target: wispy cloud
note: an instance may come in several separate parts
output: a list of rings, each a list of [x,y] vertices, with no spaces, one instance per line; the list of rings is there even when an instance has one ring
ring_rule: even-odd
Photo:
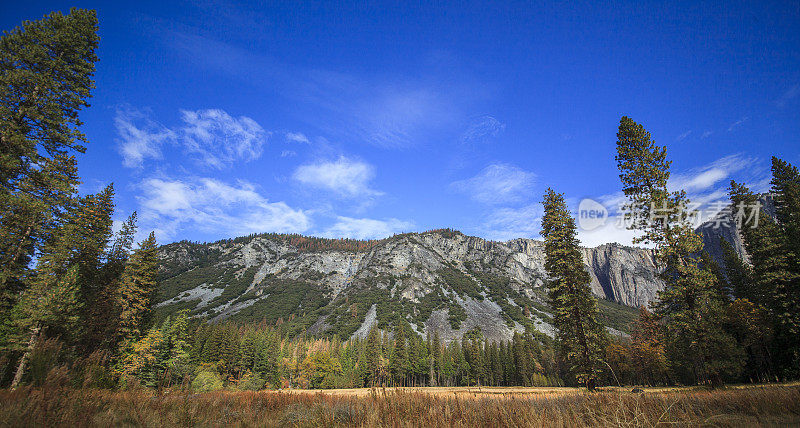
[[[272,231],[301,233],[307,231],[311,226],[311,220],[304,211],[292,208],[283,202],[270,202],[256,190],[255,186],[247,182],[240,181],[235,184],[229,184],[215,179],[207,178],[174,179],[166,178],[148,178],[141,182],[140,186],[142,193],[139,197],[141,221],[145,227],[150,226],[157,232],[160,241],[165,241],[173,238],[188,229],[199,230],[220,237],[240,236],[251,233]]]
[[[295,132],[288,132],[285,134],[286,140],[292,142],[310,144],[310,140],[303,133]]]
[[[476,118],[469,126],[466,131],[462,134],[461,139],[462,143],[467,144],[477,144],[486,142],[497,136],[505,130],[505,124],[491,116],[487,115]]]
[[[369,185],[375,174],[374,167],[366,163],[341,156],[336,161],[323,161],[310,164],[302,165],[295,170],[293,178],[303,184],[316,188],[331,191],[337,195],[350,198],[371,197],[379,196],[383,193],[373,189]]]
[[[477,202],[494,205],[501,204],[510,204],[522,202],[529,198],[531,191],[536,179],[536,175],[515,166],[503,163],[495,163],[486,167],[477,175],[471,178],[451,183],[452,188],[459,192],[464,193]]]
[[[165,143],[175,141],[176,137],[175,132],[149,119],[147,115],[130,107],[126,106],[117,110],[114,122],[118,137],[118,150],[123,158],[123,165],[130,168],[141,167],[146,159],[162,159],[162,154],[161,148]]]
[[[504,241],[510,239],[527,237],[532,238],[538,237],[540,233],[540,226],[543,209],[541,203],[534,203],[518,208],[500,208],[492,210],[486,217],[479,231],[481,235],[489,239]]]
[[[380,88],[377,97],[367,97],[360,100],[354,105],[349,114],[355,121],[352,125],[361,138],[373,144],[387,148],[402,148],[420,144],[424,138],[443,124],[453,120],[451,115],[456,109],[448,100],[436,91],[422,86],[406,88]]]
[[[731,132],[749,120],[749,116],[746,116],[734,122],[728,127],[727,132]]]
[[[392,72],[361,74],[296,66],[240,45],[223,42],[204,36],[199,28],[186,26],[164,30],[165,25],[156,25],[164,34],[163,41],[185,59],[227,74],[254,86],[267,88],[290,101],[291,108],[304,117],[313,118],[307,125],[316,128],[333,139],[364,142],[384,148],[403,149],[427,144],[439,137],[457,139],[467,111],[477,100],[487,97],[489,93],[488,85],[477,81],[461,71],[450,72],[445,75],[431,73],[413,77]]]
[[[236,118],[219,109],[210,109],[193,111],[181,110],[182,125],[169,128],[154,121],[144,112],[131,108],[119,109],[114,121],[119,137],[119,150],[123,158],[123,164],[128,167],[139,167],[148,158],[161,159],[163,146],[169,144],[181,147],[200,164],[222,170],[237,161],[250,161],[259,158],[270,133],[266,131],[254,120],[245,116]]]
[[[705,130],[701,136],[701,139],[705,139],[709,137],[713,134],[713,131],[709,130]]]
[[[728,181],[732,175],[743,170],[754,167],[758,162],[757,158],[746,157],[737,154],[724,157],[704,166],[676,174],[672,175],[668,186],[672,191],[680,189],[686,190],[690,194],[707,191],[719,185],[728,186]]]
[[[398,233],[411,231],[414,227],[414,223],[393,218],[382,220],[363,218],[353,218],[340,216],[335,223],[323,232],[321,236],[332,238],[371,239],[378,239],[387,237]]]
[[[262,148],[269,135],[257,122],[250,118],[245,116],[234,118],[224,111],[216,109],[193,111],[182,110],[182,118],[186,125],[181,130],[183,143],[188,152],[198,154],[202,163],[220,170],[238,160],[249,161],[259,158],[262,153]]]
[[[796,98],[800,95],[800,84],[796,84],[790,88],[779,97],[776,101],[776,105],[781,108],[786,106],[787,103]]]
[[[292,157],[297,155],[297,153],[295,151],[291,150],[283,150],[280,155],[282,157]]]
[[[756,192],[763,192],[768,188],[769,170],[760,159],[735,154],[721,158],[706,165],[673,174],[667,186],[672,191],[681,189],[686,191],[691,204],[690,208],[698,211],[699,215],[695,226],[714,217],[719,211],[729,204],[727,188],[731,179],[743,182]],[[626,199],[622,191],[594,198],[609,210],[608,220],[602,227],[588,231],[579,228],[578,236],[584,246],[595,246],[605,243],[616,242],[626,245],[632,245],[633,238],[640,235],[638,232],[627,230],[621,220],[622,213],[619,208],[625,203]]]
[[[691,130],[687,130],[687,131],[681,134],[676,137],[676,142],[678,142],[682,141],[688,137],[692,132]]]

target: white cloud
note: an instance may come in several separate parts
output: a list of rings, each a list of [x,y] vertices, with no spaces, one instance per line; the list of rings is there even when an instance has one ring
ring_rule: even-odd
[[[325,161],[317,163],[303,165],[297,168],[292,177],[303,184],[322,189],[329,190],[341,196],[350,197],[369,197],[378,196],[383,193],[370,188],[370,182],[375,176],[374,168],[366,163],[349,159],[341,155],[336,161]]]
[[[334,238],[369,239],[378,239],[387,237],[397,233],[408,232],[414,227],[413,223],[393,218],[384,220],[380,220],[365,218],[353,218],[340,216],[335,223],[324,231],[322,235],[325,237]]]
[[[162,147],[168,144],[182,147],[189,153],[195,155],[202,164],[221,170],[237,161],[250,161],[260,157],[269,134],[253,119],[243,116],[235,119],[223,110],[213,109],[191,111],[181,110],[184,125],[170,128],[151,120],[146,113],[130,108],[118,110],[115,120],[115,125],[119,138],[119,150],[123,158],[123,165],[127,167],[140,167],[146,159],[162,159]]]
[[[710,137],[713,133],[713,131],[707,130],[705,131],[704,131],[701,137],[701,139],[704,139]]]
[[[162,158],[161,148],[164,143],[174,141],[177,136],[174,132],[149,119],[146,115],[132,108],[121,108],[117,110],[114,122],[119,138],[118,143],[118,149],[123,158],[123,165],[130,168],[141,167],[147,158],[158,159]]]
[[[729,126],[727,130],[729,132],[731,132],[749,120],[749,116],[746,116],[736,121]]]
[[[141,206],[140,215],[144,226],[154,225],[161,241],[171,239],[179,232],[186,229],[198,230],[221,237],[239,236],[251,233],[275,231],[300,233],[308,230],[312,224],[305,211],[293,209],[283,202],[270,202],[256,191],[252,184],[241,181],[233,185],[209,178],[197,178],[184,180],[156,178],[148,178],[141,183],[142,195],[139,200]]]
[[[642,233],[634,230],[627,229],[620,221],[622,214],[609,216],[607,221],[603,226],[589,231],[578,228],[577,235],[581,245],[585,247],[595,247],[603,244],[615,242],[623,245],[634,246],[647,246],[641,243],[637,244],[632,243],[634,238],[642,235]]]
[[[523,202],[529,198],[536,178],[535,174],[521,169],[512,165],[497,163],[488,166],[477,175],[471,178],[454,182],[450,185],[456,190],[468,195],[475,201],[491,205]]]
[[[672,175],[667,187],[672,191],[681,189],[685,190],[690,194],[708,190],[714,186],[720,184],[727,186],[727,181],[733,174],[752,166],[757,163],[757,159],[745,157],[738,155],[730,155],[715,161],[702,167],[693,169],[686,172]]]
[[[193,111],[182,110],[182,119],[186,124],[182,129],[182,143],[189,152],[198,154],[202,163],[215,168],[221,169],[238,160],[249,161],[259,158],[262,153],[262,147],[269,135],[259,124],[249,117],[243,116],[235,119],[223,110],[215,109]]]
[[[729,204],[727,189],[731,178],[749,185],[755,191],[763,191],[765,179],[770,174],[760,160],[739,155],[731,155],[719,159],[707,165],[672,175],[668,185],[669,191],[685,190],[690,201],[690,209],[698,210],[699,216],[694,223],[694,227],[713,218],[719,211]],[[609,210],[608,221],[600,228],[589,231],[578,229],[578,236],[584,246],[596,246],[604,243],[615,242],[631,246],[634,236],[641,236],[638,232],[628,230],[619,221],[623,215],[619,208],[626,202],[625,196],[620,192],[595,198]]]
[[[298,154],[294,151],[290,150],[283,150],[280,155],[282,157],[292,157],[297,155]]]
[[[676,141],[678,142],[682,141],[688,137],[692,132],[693,131],[689,130],[681,134],[676,137]]]
[[[493,210],[487,217],[484,223],[481,227],[480,233],[488,239],[503,241],[516,238],[534,238],[539,237],[541,226],[541,218],[543,214],[543,209],[541,203],[534,203],[518,208],[501,208]]]
[[[310,140],[302,133],[287,132],[285,136],[286,136],[287,141],[293,142],[300,143],[310,144]]]
[[[475,144],[485,142],[498,135],[504,131],[505,125],[495,118],[487,115],[478,118],[471,124],[461,137],[461,141],[466,144]]]

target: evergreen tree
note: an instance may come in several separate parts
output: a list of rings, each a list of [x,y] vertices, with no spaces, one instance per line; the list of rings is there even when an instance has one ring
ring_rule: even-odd
[[[131,255],[124,269],[117,294],[117,302],[121,309],[118,334],[123,345],[129,341],[135,340],[147,326],[151,309],[152,300],[156,286],[156,279],[158,267],[157,250],[155,236],[152,232],[140,245],[138,249]]]
[[[544,197],[544,213],[541,233],[545,240],[545,267],[549,276],[548,287],[553,313],[553,324],[556,329],[556,336],[561,354],[568,365],[570,372],[582,384],[593,390],[601,370],[602,354],[607,337],[604,328],[597,321],[597,303],[591,294],[589,286],[590,278],[583,264],[576,235],[575,222],[568,211],[562,195],[548,189]]]
[[[438,386],[440,382],[439,378],[441,375],[442,365],[443,367],[441,343],[438,332],[435,332],[429,342],[430,358],[430,386]]]
[[[396,382],[402,386],[405,386],[405,380],[408,373],[409,361],[404,329],[399,321],[395,327],[394,336],[394,344],[391,355],[390,364],[390,370]]]
[[[22,351],[11,387],[16,388],[20,383],[25,372],[27,362],[41,335],[46,333],[51,329],[61,330],[76,326],[79,319],[80,305],[80,290],[78,282],[78,265],[73,265],[61,273],[42,272],[36,278],[20,299],[14,310],[14,323],[19,336],[16,341],[17,349]]]
[[[13,383],[14,388],[21,382],[27,358],[41,335],[60,336],[71,344],[80,339],[81,325],[77,322],[80,317],[86,318],[87,299],[90,295],[92,284],[96,282],[101,261],[107,242],[106,236],[110,231],[113,191],[112,186],[97,195],[90,195],[80,199],[69,211],[64,224],[56,230],[42,248],[29,286],[23,293],[12,314],[14,336],[11,341],[12,347],[23,351]]]
[[[800,175],[797,168],[777,158],[772,159],[772,192],[775,209],[774,221],[761,206],[759,198],[745,186],[732,181],[729,192],[741,234],[752,265],[752,291],[750,295],[754,304],[766,308],[773,323],[774,339],[772,344],[775,367],[785,377],[795,377],[800,371],[800,323],[800,259],[797,240],[800,204]]]
[[[706,267],[702,267],[699,260],[703,247],[702,238],[693,230],[689,220],[693,214],[687,209],[688,201],[684,190],[670,192],[667,187],[671,162],[666,159],[666,148],[656,145],[643,127],[627,117],[622,117],[619,127],[616,156],[624,193],[629,200],[623,208],[631,228],[643,233],[635,241],[655,244],[658,263],[662,269],[661,276],[666,285],[655,305],[657,314],[666,321],[668,346],[671,359],[686,378],[690,378],[699,383],[710,382],[721,383],[724,375],[735,375],[741,363],[740,355],[731,336],[723,330],[724,304],[716,278]]]
[[[107,251],[112,233],[112,216],[114,209],[114,185],[110,185],[98,194],[86,196],[79,201],[78,217],[67,231],[70,241],[67,245],[75,251],[74,262],[79,266],[79,279],[83,311],[81,315],[81,347],[84,354],[89,354],[106,342],[109,325],[113,325],[114,320],[110,319],[109,306],[114,302],[106,299],[111,296],[104,292],[112,278],[108,278],[104,273],[104,266],[107,261]]]
[[[52,223],[69,207],[77,182],[75,159],[69,153],[84,151],[85,136],[79,132],[78,112],[88,105],[87,100],[94,85],[92,78],[98,43],[96,12],[73,8],[68,16],[55,12],[38,21],[25,21],[22,26],[5,33],[0,41],[0,295],[4,300],[5,312],[24,281],[32,257],[49,238],[48,234],[57,228]]]
[[[777,324],[775,333],[779,348],[784,351],[778,354],[779,362],[786,376],[797,377],[800,373],[800,173],[796,167],[780,159],[772,157],[772,169],[771,192],[774,196],[775,214],[779,229],[780,243],[785,259],[781,280],[773,281],[771,290],[773,306],[773,314],[776,318]]]
[[[366,380],[369,386],[376,386],[378,381],[379,366],[381,357],[380,334],[379,330],[375,327],[372,327],[368,333],[365,345],[364,356],[364,370],[366,374]]]

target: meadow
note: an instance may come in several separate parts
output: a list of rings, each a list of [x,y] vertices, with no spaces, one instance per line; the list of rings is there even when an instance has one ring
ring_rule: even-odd
[[[55,387],[37,388],[23,387],[13,391],[0,390],[0,424],[4,426],[206,426],[211,427],[266,426],[392,426],[512,427],[525,426],[613,426],[638,427],[665,426],[783,426],[800,424],[800,384],[732,387],[713,390],[697,388],[647,388],[640,393],[621,388],[605,388],[595,394],[573,388],[440,388],[360,389],[313,391],[304,390],[245,392],[221,391],[198,394],[175,392],[161,393],[151,390],[123,391],[76,389]]]

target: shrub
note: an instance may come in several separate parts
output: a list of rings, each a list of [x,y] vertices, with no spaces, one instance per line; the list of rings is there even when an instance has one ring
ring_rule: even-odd
[[[260,377],[256,374],[247,373],[237,384],[236,387],[237,390],[246,391],[257,391],[263,389],[265,385],[265,380]]]
[[[213,391],[217,390],[222,389],[223,385],[222,381],[217,374],[212,372],[206,371],[201,371],[195,378],[192,382],[192,389],[197,392],[204,392]]]

